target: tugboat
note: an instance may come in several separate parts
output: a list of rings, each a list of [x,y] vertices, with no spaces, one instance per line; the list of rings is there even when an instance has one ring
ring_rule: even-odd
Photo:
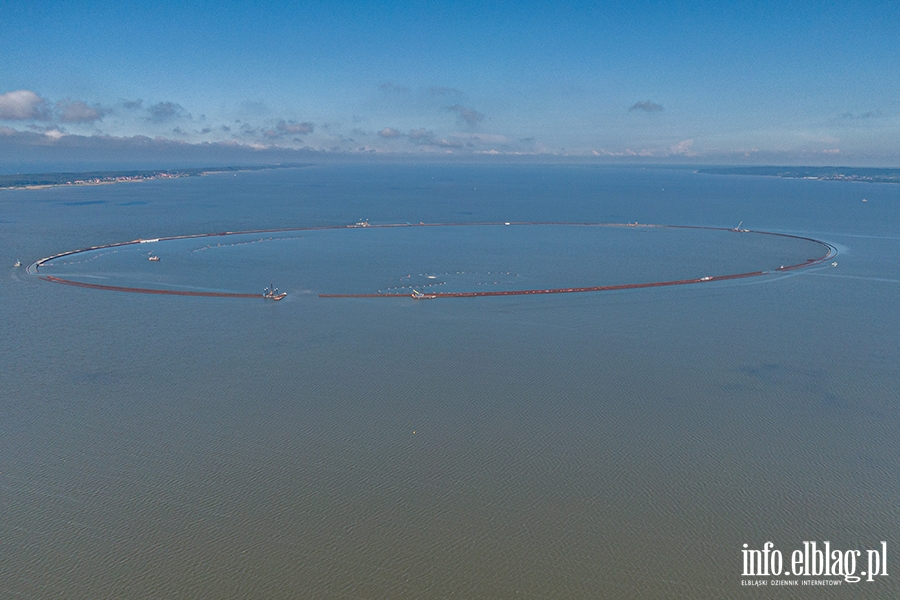
[[[436,295],[432,294],[426,294],[414,289],[411,295],[412,299],[433,299],[437,297]]]
[[[268,300],[279,301],[286,297],[287,293],[283,292],[279,293],[279,289],[270,284],[270,286],[264,289],[263,298]]]

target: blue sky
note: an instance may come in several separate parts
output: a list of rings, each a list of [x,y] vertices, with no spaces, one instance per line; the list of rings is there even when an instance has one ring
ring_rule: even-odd
[[[900,165],[900,2],[493,2],[152,2],[0,2],[0,166],[22,160],[66,162],[67,158],[146,157],[182,156],[191,161],[307,156],[461,157],[473,159],[499,155],[605,162]]]

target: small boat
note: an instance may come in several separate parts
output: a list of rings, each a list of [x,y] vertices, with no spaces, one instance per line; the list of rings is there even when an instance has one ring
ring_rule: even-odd
[[[270,284],[270,286],[264,289],[263,298],[268,300],[279,301],[286,297],[287,293],[283,292],[279,293],[279,289]]]
[[[833,267],[837,267],[838,265],[838,263],[836,262],[832,262],[831,265]]]
[[[21,267],[22,265],[22,263],[21,262],[17,260],[14,265],[14,267]]]
[[[159,256],[154,255],[150,255],[148,258],[149,261],[156,262],[160,261],[160,260]]]
[[[706,276],[701,278],[700,277],[700,281],[708,281],[712,280],[712,277],[710,276]]]
[[[411,297],[414,299],[433,299],[437,297],[435,294],[427,294],[420,292],[417,290],[413,290]]]

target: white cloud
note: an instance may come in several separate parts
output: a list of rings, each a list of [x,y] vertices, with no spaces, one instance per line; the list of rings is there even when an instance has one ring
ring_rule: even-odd
[[[280,132],[292,134],[307,134],[313,132],[314,126],[311,122],[296,123],[292,121],[288,122],[282,120],[277,124],[277,128]]]
[[[263,132],[263,136],[270,139],[275,138],[280,138],[290,135],[304,135],[314,132],[314,124],[310,122],[299,123],[282,119],[276,124],[275,128],[268,129]],[[254,133],[246,123],[242,129],[245,133]],[[294,141],[299,141],[298,138],[294,138]]]
[[[430,131],[423,128],[411,130],[408,134],[409,138],[415,141],[420,141],[429,142],[434,138],[434,134]]]
[[[692,151],[691,148],[694,142],[692,138],[679,142],[670,148],[671,155],[672,154],[688,156],[697,156],[696,152]]]
[[[459,138],[475,142],[479,142],[487,144],[510,144],[510,139],[503,135],[493,134],[488,134],[465,132],[456,132],[451,134],[452,137]]]
[[[48,112],[46,106],[46,100],[42,98],[32,91],[28,90],[17,90],[0,95],[0,120],[24,120],[35,119],[46,120],[48,117]]]
[[[640,111],[650,113],[662,112],[664,109],[662,105],[656,103],[649,100],[637,102],[628,108],[629,112],[636,111]]]
[[[485,115],[477,111],[473,108],[469,108],[458,104],[449,107],[445,110],[456,113],[459,118],[470,126],[473,126],[485,118]]]
[[[107,111],[98,105],[90,106],[81,101],[61,101],[56,104],[56,108],[60,113],[60,119],[62,122],[75,123],[87,123],[99,120],[103,118]]]
[[[148,120],[154,123],[163,123],[178,119],[186,118],[190,118],[190,115],[186,113],[180,104],[168,102],[162,102],[152,105],[147,108],[148,115]]]

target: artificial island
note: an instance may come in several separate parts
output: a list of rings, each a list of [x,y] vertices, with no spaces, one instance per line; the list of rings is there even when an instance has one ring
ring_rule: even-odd
[[[97,290],[167,295],[234,298],[260,298],[260,294],[238,292],[178,289],[162,285],[152,288],[133,285],[108,285],[40,273],[40,269],[54,265],[52,261],[85,253],[115,249],[142,244],[157,244],[169,241],[300,232],[321,232],[356,229],[368,231],[437,228],[441,230],[449,228],[499,227],[506,231],[509,227],[560,226],[586,228],[620,228],[640,230],[676,230],[700,232],[712,232],[745,236],[760,236],[807,242],[819,249],[814,255],[798,262],[738,272],[700,272],[693,276],[646,281],[606,284],[588,281],[577,284],[519,289],[438,291],[386,291],[350,293],[318,293],[319,298],[398,298],[431,299],[534,295],[627,290],[719,282],[784,273],[822,264],[836,256],[837,249],[827,242],[803,236],[777,232],[749,230],[740,227],[728,228],[693,225],[677,225],[622,223],[516,222],[486,222],[375,224],[366,221],[347,225],[232,231],[135,240],[95,246],[64,252],[35,261],[26,270],[31,274],[37,275],[44,281]],[[279,300],[286,295],[270,285],[261,296],[266,299]]]

